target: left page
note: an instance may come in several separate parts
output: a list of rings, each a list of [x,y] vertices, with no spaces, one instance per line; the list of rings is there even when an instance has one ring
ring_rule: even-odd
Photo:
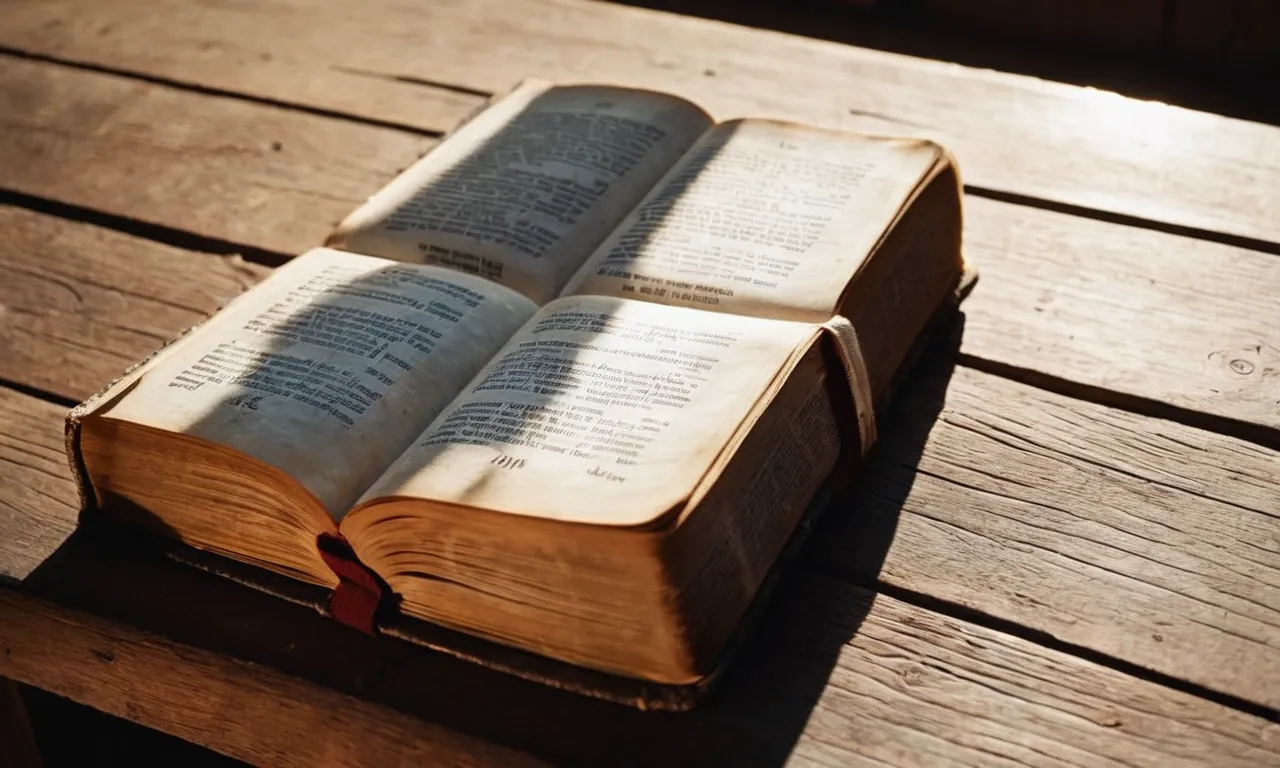
[[[527,81],[479,113],[342,222],[326,244],[351,251],[403,261],[434,264],[491,279],[522,293],[541,304],[553,299],[596,246],[714,121],[699,107],[672,95],[618,87],[586,85],[554,86],[542,81]]]
[[[616,526],[655,526],[689,497],[759,404],[765,403],[820,333],[817,326],[726,315],[614,298],[583,296],[559,300],[539,311],[364,496],[361,503],[398,498],[414,498],[556,520]]]
[[[337,521],[357,497],[392,462],[537,308],[518,293],[484,280],[433,267],[409,265],[327,249],[316,249],[291,261],[172,347],[102,416],[202,438],[278,468],[308,489]]]

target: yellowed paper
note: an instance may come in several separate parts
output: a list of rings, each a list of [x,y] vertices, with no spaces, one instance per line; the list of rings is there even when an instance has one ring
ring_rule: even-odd
[[[674,305],[784,319],[823,322],[830,318],[846,285],[939,157],[938,147],[922,141],[861,138],[771,121],[747,120],[725,123],[707,134],[600,247],[562,293],[614,295]]]
[[[597,86],[558,86],[530,81],[490,107],[382,190],[341,224],[330,243],[344,249],[404,261],[437,264],[495,280],[541,303],[551,300],[606,235],[711,124],[710,117],[689,102],[665,94]]]
[[[319,248],[292,261],[166,353],[120,402],[103,415],[204,439],[225,446],[280,469],[308,488],[336,520],[536,309],[532,303],[516,293],[480,279],[432,267],[406,264]]]
[[[746,318],[602,297],[572,297],[555,302],[539,312],[361,500],[383,497],[415,497],[524,515],[607,525],[644,525],[685,500],[756,403],[802,347],[820,331],[814,325]]]

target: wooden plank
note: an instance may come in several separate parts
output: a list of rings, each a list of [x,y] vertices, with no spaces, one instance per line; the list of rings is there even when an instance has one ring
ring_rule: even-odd
[[[0,230],[6,233],[0,249],[6,280],[0,283],[0,302],[7,310],[0,318],[0,378],[81,401],[124,371],[269,273],[267,268],[230,256],[196,253],[150,240],[9,206],[0,206]]]
[[[1267,760],[1275,746],[1276,726],[1252,716],[1005,635],[945,617],[811,573],[794,573],[716,697],[692,713],[665,716],[638,712],[518,680],[385,638],[361,636],[309,611],[176,563],[79,538],[70,544],[20,592],[0,587],[0,673],[247,760],[272,764],[458,762],[482,740],[493,745],[490,760],[515,751],[564,765],[623,760],[627,764],[775,764],[789,758],[800,764],[945,762],[964,765],[1022,764],[1157,765],[1205,762],[1247,764]]]
[[[285,254],[319,244],[337,222],[386,181],[390,170],[408,165],[433,145],[434,140],[396,130],[363,125],[240,100],[195,94],[129,79],[80,71],[0,55],[0,153],[6,158],[0,184],[11,190]]]
[[[1032,379],[1054,377],[1091,389],[1090,398],[1154,400],[1190,412],[1181,416],[1280,448],[1280,294],[1280,258],[1255,251],[972,197],[966,199],[965,249],[982,273],[981,282],[965,305],[966,323],[963,352]],[[1216,424],[1205,416],[1244,422],[1236,425]]]
[[[245,5],[194,6],[183,2],[56,0],[16,5],[0,25],[0,43],[14,49],[371,118],[446,131],[462,111],[437,85],[484,92],[499,91],[521,77],[606,81],[670,90],[698,100],[720,116],[755,114],[850,129],[932,136],[955,149],[968,182],[981,187],[1275,243],[1280,241],[1280,128],[1120,97],[1104,92],[650,11],[582,0],[476,0],[409,6],[386,0],[360,5],[283,0]],[[416,100],[390,97],[414,81],[427,83]]]
[[[8,766],[12,768],[39,768],[42,764],[39,749],[17,684],[6,678],[0,677],[0,765]]]
[[[338,766],[419,764],[478,765],[539,765],[528,757],[376,705],[363,703],[323,687],[265,668],[171,641],[0,589],[0,637],[6,649],[0,668],[6,675],[113,714],[194,741],[202,742],[222,753],[257,764],[288,766],[334,765]]]
[[[60,423],[65,414],[65,408],[0,388],[0,582],[25,579],[59,547],[75,527],[78,497],[71,479],[62,439]]]
[[[1275,709],[1280,705],[1280,546],[1280,453],[1232,438],[1060,396],[959,367],[951,378],[923,375],[888,416],[878,452],[842,511],[826,516],[813,556],[835,571],[865,581],[873,579],[961,605],[1148,668]]]

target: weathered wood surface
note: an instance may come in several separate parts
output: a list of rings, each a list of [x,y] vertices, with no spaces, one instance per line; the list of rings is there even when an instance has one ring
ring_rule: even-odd
[[[970,197],[967,245],[985,280],[968,305],[963,352],[973,357],[1098,388],[1149,398],[1257,424],[1276,426],[1280,363],[1268,337],[1280,328],[1280,262],[1268,254]],[[0,258],[10,278],[0,289],[0,299],[9,310],[0,321],[0,337],[9,352],[0,363],[0,378],[79,400],[266,273],[231,256],[198,253],[13,207],[0,209],[6,240],[0,244]],[[1198,683],[1254,700],[1269,701],[1240,666],[1258,656],[1266,666],[1276,648],[1258,642],[1259,626],[1236,638],[1231,620],[1268,621],[1226,613],[1177,642],[1139,621],[1139,640],[1103,631],[1120,610],[1083,593],[1077,606],[1059,616],[1039,615],[1034,602],[1070,601],[1047,575],[1020,602],[1005,593],[972,589],[969,597],[953,591],[972,582],[953,569],[950,596],[998,616],[1014,616],[1031,626],[1178,676],[1199,641],[1242,649],[1235,664],[1214,665]],[[124,82],[141,89],[157,131],[187,119],[218,126],[242,120],[265,125],[288,110],[191,94],[163,87],[28,62],[12,62],[23,71],[53,71],[67,103],[84,103]],[[131,177],[111,172],[121,138],[108,131],[84,131],[98,124],[57,117],[44,124],[76,144],[104,142],[91,153],[97,191],[75,202],[104,209],[127,195]],[[919,539],[901,536],[885,574],[893,583],[926,592],[942,569],[912,569],[912,563],[946,559],[950,538],[914,516],[910,506],[903,518],[931,532]],[[312,187],[341,186],[347,163],[339,137],[310,136],[311,160],[305,170]],[[205,162],[223,138],[211,131],[182,145],[195,152],[171,155],[169,172],[193,177],[222,172]],[[270,232],[275,208],[244,212],[219,224],[210,203],[209,237],[230,240],[248,231]],[[996,537],[995,554],[978,557],[994,571],[1026,568],[1025,557]],[[1169,607],[1130,575],[1151,576],[1141,569],[1109,577],[1122,585],[1113,595],[1135,592],[1156,610]],[[351,193],[361,199],[396,172],[375,152],[369,160],[369,190]],[[165,226],[182,227],[185,207],[170,201],[145,210]],[[347,123],[370,147],[395,131]],[[999,399],[977,395],[966,401],[985,403],[991,419],[1003,411]],[[1143,419],[1115,427],[1119,433],[1152,428],[1160,422]],[[956,489],[947,487],[926,498],[924,512]],[[210,182],[234,193],[232,171]],[[1173,597],[1206,612],[1212,607],[1177,592]],[[962,512],[974,504],[960,496],[948,507]],[[1046,396],[1037,392],[1023,407],[1034,410]],[[981,391],[988,377],[963,376]],[[72,195],[79,186],[50,189],[54,195]],[[1260,467],[1276,455],[1262,452],[1253,456]],[[1194,511],[1194,497],[1186,495],[1182,507]],[[1092,440],[1125,439],[1105,432]],[[1183,439],[1195,441],[1201,434],[1191,429]],[[1097,542],[1096,557],[1109,551]],[[195,206],[204,193],[192,190]]]
[[[39,768],[42,764],[39,750],[18,685],[6,678],[0,677],[0,764],[10,768]]]
[[[805,764],[896,763],[940,760],[958,764],[1085,764],[1089,765],[1258,764],[1272,758],[1280,733],[1273,723],[1006,635],[934,614],[811,572],[795,571],[716,697],[691,714],[645,714],[539,686],[390,640],[359,635],[309,611],[119,542],[97,540],[81,531],[18,589],[0,587],[0,675],[35,683],[60,694],[259,764],[392,764],[406,760],[460,762],[486,748],[479,762],[511,757],[507,750],[565,764],[775,764],[788,757]],[[67,515],[62,504],[29,507],[35,517]],[[55,422],[31,440],[57,443]],[[8,393],[35,412],[50,410],[39,401]]]
[[[0,281],[0,303],[6,310],[0,317],[0,378],[78,400],[100,389],[127,368],[200,321],[269,272],[267,268],[230,256],[197,253],[105,229],[9,206],[0,206],[0,261],[7,279]]]
[[[8,4],[0,43],[13,49],[432,130],[448,130],[466,110],[455,92],[428,85],[406,98],[412,80],[468,91],[495,92],[526,76],[617,82],[678,92],[702,103],[719,116],[756,114],[851,129],[933,136],[956,150],[968,181],[982,187],[1211,231],[1280,243],[1280,129],[1023,77],[962,67],[588,0],[464,0],[407,6],[388,0],[359,4],[294,0],[219,6],[216,12],[184,2],[41,0]]]
[[[75,528],[78,499],[71,477],[61,435],[65,408],[0,387],[0,581],[25,579],[60,546]]]
[[[1280,456],[1251,443],[1071,399],[970,369],[940,366],[917,378],[887,422],[886,435],[849,505],[829,515],[718,698],[693,716],[647,716],[525,683],[391,641],[361,637],[309,612],[164,559],[72,531],[76,508],[62,453],[62,407],[0,387],[0,579],[22,584],[0,589],[0,672],[255,762],[452,761],[657,762],[870,763],[1275,764],[1280,670]],[[267,272],[226,253],[281,259],[319,242],[335,221],[414,159],[488,94],[525,75],[610,80],[683,92],[722,114],[774,115],[827,125],[938,136],[957,149],[969,183],[994,190],[1251,238],[1280,243],[1280,130],[1063,86],[577,0],[467,0],[425,5],[269,2],[250,6],[9,1],[0,17],[0,47],[87,64],[79,68],[0,53],[0,189],[28,209],[0,206],[0,379],[59,398],[80,399]],[[1275,255],[971,197],[966,245],[984,278],[968,307],[963,361],[1060,390],[1236,431],[1272,446],[1280,423],[1280,276]],[[1175,690],[848,585],[847,577],[955,604],[1094,655],[1179,680]],[[164,239],[181,247],[58,217],[58,211]],[[1201,685],[1235,710],[1185,692]]]
[[[978,198],[968,197],[964,247],[981,272],[981,283],[967,302],[963,353],[999,365],[1006,374],[1037,380],[1052,378],[1090,389],[1089,398],[1129,403],[1136,399],[1168,404],[1185,412],[1178,417],[1207,424],[1219,419],[1241,422],[1218,427],[1280,448],[1280,257],[1256,251]],[[1143,408],[1163,416],[1161,407]]]
[[[834,570],[864,581],[872,579],[979,610],[1070,642],[1278,710],[1280,705],[1280,454],[1251,443],[1054,394],[959,367],[949,380],[920,377],[886,419],[885,435],[851,498],[814,533],[813,557]]]
[[[965,248],[984,276],[966,310],[970,323],[963,352],[1025,374],[1183,409],[1202,419],[1229,422],[1255,440],[1280,445],[1280,280],[1280,261],[1271,254],[969,196]],[[245,246],[296,253],[319,243],[335,222],[433,143],[425,137],[257,104],[0,56],[0,112],[23,115],[20,122],[0,126],[0,146],[11,149],[0,186]],[[97,260],[79,253],[108,248],[106,234],[80,243],[58,223],[28,224],[17,220],[0,250],[19,265],[5,294],[29,315],[4,319],[6,324],[49,328],[45,335],[62,339],[48,349],[29,339],[12,360],[1,362],[8,380],[54,390],[49,381],[65,374],[42,361],[63,359],[63,348],[91,340],[120,360],[112,371],[97,368],[72,375],[60,393],[81,399],[161,341],[143,331],[136,345],[121,344],[121,328],[97,328],[97,289],[77,286],[87,300],[78,302],[49,279],[76,274],[84,257],[101,267],[95,279],[150,283],[163,248],[134,240],[110,248],[139,248],[143,265],[130,275],[111,268],[116,250]],[[201,289],[222,297],[226,276]],[[295,179],[298,191],[279,191],[280,179]],[[114,117],[88,120],[83,115],[98,109]],[[32,305],[34,296],[53,297],[55,303]],[[155,300],[173,301],[169,293],[156,291]]]
[[[120,216],[290,255],[321,242],[336,223],[389,179],[389,171],[408,165],[435,143],[431,138],[233,99],[196,94],[119,77],[86,72],[0,55],[0,156],[5,157],[0,187]],[[0,28],[7,28],[8,7]]]

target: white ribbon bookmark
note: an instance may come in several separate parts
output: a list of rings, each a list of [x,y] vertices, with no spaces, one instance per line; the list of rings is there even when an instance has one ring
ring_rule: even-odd
[[[848,319],[837,314],[822,326],[834,336],[853,397],[863,456],[867,454],[877,439],[876,424],[871,386],[865,361],[856,331]]]

